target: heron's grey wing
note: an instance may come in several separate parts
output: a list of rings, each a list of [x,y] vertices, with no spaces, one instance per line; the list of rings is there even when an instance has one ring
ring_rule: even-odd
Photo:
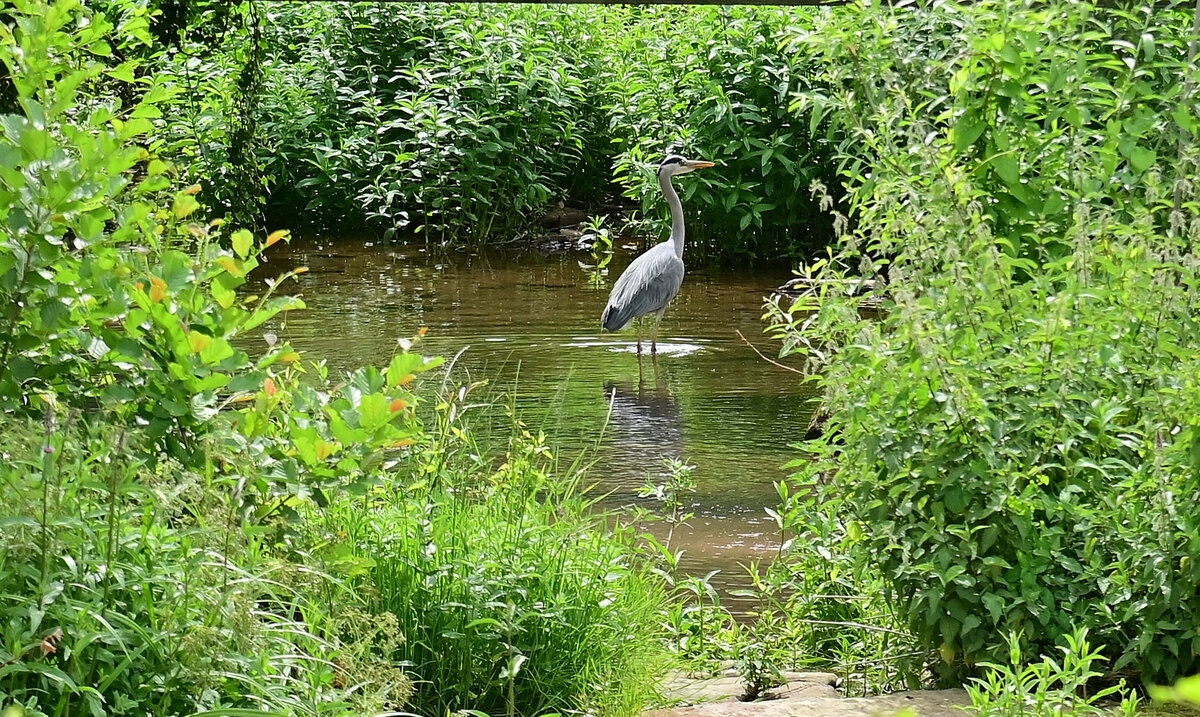
[[[684,277],[684,265],[668,241],[652,248],[632,262],[615,284],[602,319],[603,328],[610,331],[620,330],[636,317],[661,310],[677,295]]]

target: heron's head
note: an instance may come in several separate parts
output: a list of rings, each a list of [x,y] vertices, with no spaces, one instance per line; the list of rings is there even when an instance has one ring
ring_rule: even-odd
[[[690,172],[695,170],[714,166],[714,162],[688,159],[680,155],[674,154],[669,154],[658,167],[658,174],[660,178],[664,176],[673,176]]]

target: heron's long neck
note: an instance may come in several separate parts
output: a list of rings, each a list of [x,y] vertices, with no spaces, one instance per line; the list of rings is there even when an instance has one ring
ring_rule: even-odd
[[[682,259],[684,249],[685,227],[682,205],[680,199],[671,182],[670,174],[662,174],[659,178],[661,188],[669,205],[672,219],[670,240],[673,244],[676,255]]]

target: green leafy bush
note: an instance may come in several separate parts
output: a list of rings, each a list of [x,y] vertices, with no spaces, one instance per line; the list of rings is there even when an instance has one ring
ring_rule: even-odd
[[[638,201],[657,225],[660,194],[649,170],[670,148],[685,149],[722,163],[722,171],[687,189],[689,207],[699,210],[692,237],[705,252],[755,258],[806,255],[828,243],[831,225],[805,190],[814,178],[833,179],[829,137],[810,138],[809,125],[832,128],[820,118],[799,120],[787,109],[791,93],[811,87],[812,61],[779,49],[787,26],[810,18],[768,8],[640,8],[509,5],[333,5],[275,6],[262,22],[264,59],[262,89],[253,99],[258,161],[270,186],[270,209],[289,222],[328,227],[382,227],[389,233],[424,233],[448,242],[482,241],[526,230],[549,203],[559,200],[606,206],[620,190]],[[252,31],[225,17],[232,41],[228,52],[207,45],[211,20],[183,30],[180,48],[165,48],[157,62],[160,80],[179,90],[156,129],[165,151],[215,186],[214,204],[225,208],[233,181],[232,128],[245,112],[237,78],[251,60]]]
[[[942,672],[959,676],[1007,651],[1000,636],[1018,631],[1022,654],[1046,654],[1080,622],[1117,670],[1136,669],[1157,680],[1187,674],[1200,667],[1198,516],[1186,507],[1200,491],[1200,425],[1196,424],[1200,346],[1195,310],[1200,266],[1193,253],[1200,221],[1194,173],[1197,163],[1195,82],[1184,68],[1194,32],[1190,15],[1170,8],[1101,9],[1086,4],[1010,4],[864,10],[851,22],[840,15],[797,41],[822,54],[833,92],[805,99],[847,129],[842,159],[858,228],[816,273],[811,294],[773,308],[776,329],[790,351],[802,352],[819,372],[830,419],[807,475],[822,502],[839,510],[858,569],[880,575],[890,587],[890,598],[924,644],[940,651]],[[860,319],[853,280],[870,277],[883,308],[879,321]]]
[[[791,23],[811,23],[811,16],[793,8],[693,7],[685,8],[640,8],[630,13],[625,31],[613,33],[612,57],[603,75],[614,148],[618,150],[613,170],[627,197],[640,200],[645,216],[657,220],[665,214],[654,169],[668,147],[718,163],[718,168],[679,188],[686,208],[698,216],[689,225],[689,251],[701,256],[732,255],[750,259],[812,256],[832,240],[831,222],[807,190],[814,179],[832,183],[837,171],[832,163],[831,126],[818,118],[798,117],[789,107],[794,92],[811,89],[815,79],[811,60],[801,53],[783,51],[780,46]]]
[[[605,138],[601,136],[597,99],[590,95],[580,65],[598,41],[590,33],[596,25],[572,14],[540,6],[405,6],[399,14],[393,5],[357,5],[284,7],[271,17],[273,57],[268,67],[262,127],[272,144],[269,168],[281,190],[280,201],[305,197],[308,209],[329,220],[369,221],[396,229],[464,240],[480,239],[527,225],[552,198],[583,190],[589,195],[606,182]]]
[[[112,410],[176,447],[218,409],[218,392],[251,391],[262,385],[268,366],[295,352],[283,343],[255,364],[234,340],[282,311],[304,306],[298,299],[273,295],[239,298],[235,293],[267,247],[284,236],[279,232],[261,243],[244,229],[228,235],[222,248],[217,224],[196,222],[196,187],[172,194],[172,167],[139,148],[169,91],[152,82],[132,107],[122,107],[119,88],[132,81],[137,62],[110,63],[112,35],[145,39],[147,18],[134,12],[117,28],[74,3],[21,2],[15,7],[16,35],[3,36],[0,57],[12,75],[22,114],[3,116],[4,133],[0,138],[0,219],[8,230],[0,249],[0,408],[41,412],[33,396],[48,393],[75,407]],[[114,98],[97,98],[116,84]]]

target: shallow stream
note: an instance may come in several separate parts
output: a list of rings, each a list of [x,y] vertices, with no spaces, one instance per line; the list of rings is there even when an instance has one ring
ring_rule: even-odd
[[[583,450],[596,462],[589,475],[595,490],[607,494],[605,506],[639,504],[654,511],[660,505],[638,497],[638,488],[663,470],[663,459],[680,457],[693,466],[698,491],[686,498],[691,524],[674,532],[673,547],[685,550],[682,566],[690,575],[721,571],[712,581],[724,591],[747,582],[740,564],[773,554],[780,542],[765,508],[778,506],[775,483],[789,474],[783,465],[797,456],[790,444],[800,439],[813,406],[798,376],[761,360],[737,334],[737,330],[770,356],[778,347],[762,333],[763,298],[790,276],[785,267],[741,273],[709,268],[692,269],[662,322],[657,357],[635,355],[633,328],[618,334],[600,334],[599,321],[611,283],[635,254],[618,250],[604,286],[592,286],[580,262],[591,262],[589,253],[537,254],[449,253],[418,246],[399,246],[342,238],[335,240],[297,240],[271,249],[268,271],[307,266],[297,288],[309,308],[291,314],[283,325],[270,328],[313,359],[327,359],[333,375],[365,364],[386,365],[398,340],[429,328],[420,350],[449,358],[462,351],[455,369],[511,395],[519,416],[534,430],[543,429],[564,463]],[[665,534],[665,524],[648,527]]]

